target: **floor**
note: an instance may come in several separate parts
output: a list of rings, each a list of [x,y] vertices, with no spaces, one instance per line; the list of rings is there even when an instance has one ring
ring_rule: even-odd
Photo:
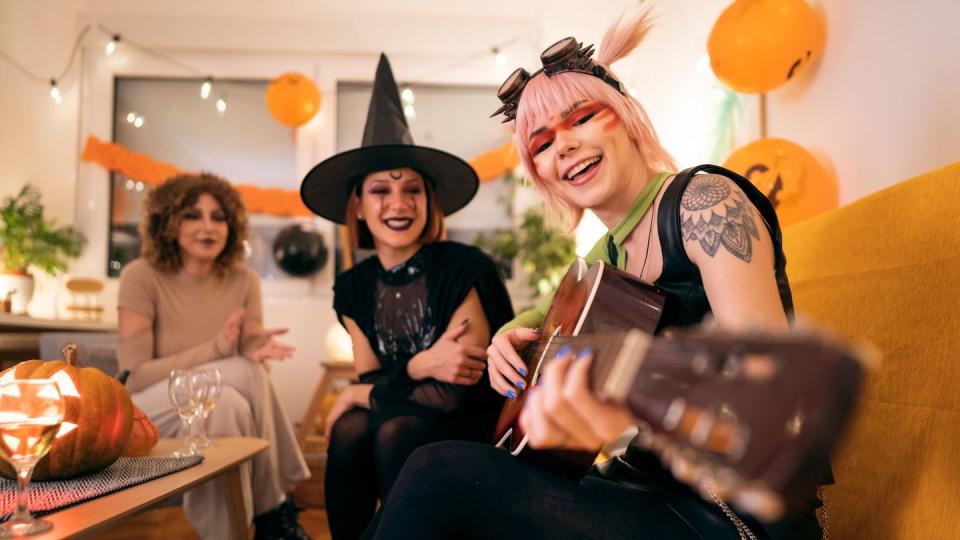
[[[95,536],[99,540],[128,540],[132,538],[139,540],[165,540],[169,539],[188,540],[200,540],[199,536],[192,529],[180,507],[164,507],[148,510],[127,519],[110,529]],[[315,540],[330,540],[331,536],[328,529],[326,513],[323,508],[309,508],[300,514],[300,522],[308,534]]]

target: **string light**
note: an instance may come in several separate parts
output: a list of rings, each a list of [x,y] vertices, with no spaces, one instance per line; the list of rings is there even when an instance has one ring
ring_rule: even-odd
[[[49,93],[52,100],[58,105],[62,103],[62,96],[58,88],[56,79],[50,79],[50,89]]]
[[[409,120],[412,120],[416,118],[416,114],[413,105],[409,104],[404,105],[403,109],[405,117]]]
[[[121,39],[119,34],[114,34],[111,39],[107,44],[105,48],[105,55],[109,57],[113,54],[116,49],[117,45]]]
[[[145,121],[144,117],[140,116],[137,116],[134,121],[133,124],[136,128],[139,128],[143,126]]]
[[[505,54],[497,47],[493,47],[492,52],[494,56],[494,61],[497,65],[502,66],[506,65],[507,61]]]
[[[126,115],[126,119],[127,123],[133,124],[137,117],[137,115],[133,110]]]
[[[413,105],[415,100],[414,91],[409,87],[407,87],[402,90],[401,95],[401,99],[404,104],[409,105]]]
[[[206,80],[201,84],[200,93],[201,99],[205,100],[209,98],[212,90],[212,86],[213,78],[208,76]]]
[[[220,114],[224,114],[226,112],[227,106],[226,96],[222,96],[216,100],[216,109]]]

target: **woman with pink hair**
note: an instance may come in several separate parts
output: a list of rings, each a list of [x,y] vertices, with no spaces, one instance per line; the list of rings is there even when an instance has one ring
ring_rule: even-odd
[[[651,28],[647,12],[609,28],[595,61],[591,49],[568,37],[542,52],[543,68],[532,75],[518,68],[497,91],[503,105],[498,112],[515,122],[517,146],[529,175],[544,196],[549,215],[573,228],[588,208],[610,229],[585,258],[588,263],[602,260],[661,288],[667,297],[658,329],[696,325],[710,313],[719,325],[734,330],[750,328],[788,329],[792,303],[776,214],[764,196],[740,176],[709,164],[676,173],[673,161],[661,145],[642,108],[608,66],[633,50]],[[821,530],[814,514],[819,504],[814,487],[789,498],[783,519],[766,524],[717,500],[708,500],[674,478],[655,455],[634,444],[577,482],[537,468],[495,447],[457,441],[424,446],[409,458],[376,525],[366,532],[377,538],[820,538]],[[531,447],[597,451],[640,423],[626,408],[597,400],[587,388],[591,351],[577,353],[565,347],[528,394],[520,421]],[[537,338],[549,299],[537,309],[524,312],[500,329],[488,351],[488,370],[492,387],[510,399],[522,391],[526,367],[516,351]]]

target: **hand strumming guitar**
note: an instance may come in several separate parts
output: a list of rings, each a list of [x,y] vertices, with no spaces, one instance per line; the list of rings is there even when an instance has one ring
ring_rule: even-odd
[[[540,329],[516,328],[494,336],[491,345],[487,348],[488,362],[487,367],[492,388],[502,395],[512,399],[517,396],[517,390],[524,388],[524,378],[526,374],[526,365],[517,352],[531,342],[540,337]]]

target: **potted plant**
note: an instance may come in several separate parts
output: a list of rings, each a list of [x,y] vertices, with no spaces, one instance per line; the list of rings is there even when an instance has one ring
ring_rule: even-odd
[[[79,256],[86,242],[82,234],[71,226],[59,226],[54,220],[46,220],[43,215],[44,209],[39,191],[33,186],[26,184],[17,195],[4,198],[0,211],[0,302],[8,298],[12,299],[12,312],[24,313],[33,294],[34,280],[29,271],[38,269],[53,274],[66,270],[67,259]]]
[[[527,280],[528,298],[520,304],[521,308],[531,307],[537,303],[539,299],[555,290],[567,269],[576,257],[576,245],[573,239],[548,225],[544,213],[542,204],[535,204],[525,209],[520,215],[520,222],[513,229],[478,234],[474,241],[475,245],[499,262],[518,260]],[[510,185],[509,194],[500,202],[510,209],[518,193],[518,186],[523,181],[513,172],[506,174],[503,180]]]

